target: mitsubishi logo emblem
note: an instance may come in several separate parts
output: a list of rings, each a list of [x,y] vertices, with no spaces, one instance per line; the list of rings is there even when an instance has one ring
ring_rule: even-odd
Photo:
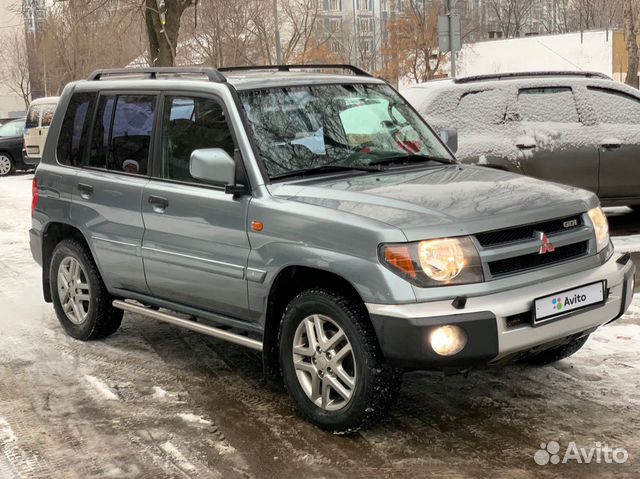
[[[543,254],[555,252],[555,248],[551,242],[549,242],[547,235],[543,232],[537,232],[538,239],[539,239],[542,243],[539,250],[539,254]]]

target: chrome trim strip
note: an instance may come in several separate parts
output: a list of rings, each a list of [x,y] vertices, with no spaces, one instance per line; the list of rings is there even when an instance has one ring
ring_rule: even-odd
[[[135,313],[176,326],[223,340],[258,351],[262,352],[263,348],[262,342],[248,337],[232,333],[228,331],[181,318],[165,313],[129,303],[121,300],[114,300],[112,303],[113,306],[124,311]]]
[[[95,241],[101,241],[128,247],[137,248],[138,244],[119,241],[105,238],[96,236],[92,236],[91,239]]]
[[[258,283],[263,283],[266,277],[267,272],[265,271],[253,268],[247,268],[246,273],[247,280],[250,281]]]
[[[228,267],[240,271],[244,271],[245,268],[242,266],[209,259],[191,255],[169,251],[150,247],[142,246],[142,250],[145,250],[163,254],[185,258],[208,263],[220,266]]]

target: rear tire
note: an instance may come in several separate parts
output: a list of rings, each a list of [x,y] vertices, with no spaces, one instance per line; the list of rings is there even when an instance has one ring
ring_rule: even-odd
[[[279,339],[280,365],[285,386],[303,416],[317,426],[337,434],[354,432],[370,426],[387,415],[397,396],[401,381],[401,372],[387,365],[383,357],[367,312],[362,303],[330,289],[316,288],[304,291],[295,297],[286,308],[281,323]]]
[[[0,152],[0,177],[7,176],[14,172],[15,167],[13,159],[9,154],[4,152]]]
[[[112,307],[112,296],[108,293],[89,250],[82,242],[74,239],[67,239],[60,242],[54,249],[50,266],[50,275],[51,295],[57,316],[66,333],[76,339],[84,341],[104,338],[116,332],[122,321],[123,311]]]
[[[585,335],[566,344],[548,349],[534,354],[523,359],[522,362],[538,366],[548,365],[569,357],[574,354],[583,347],[590,335]]]

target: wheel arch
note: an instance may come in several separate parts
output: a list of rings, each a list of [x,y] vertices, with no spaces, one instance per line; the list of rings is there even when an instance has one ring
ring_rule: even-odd
[[[79,228],[64,222],[52,221],[47,224],[43,230],[42,241],[42,283],[44,298],[47,303],[52,303],[50,287],[50,264],[54,249],[62,240],[70,238],[76,239],[84,244],[93,257],[93,253],[86,238]]]
[[[281,318],[288,303],[301,292],[312,287],[325,287],[342,293],[346,296],[360,303],[364,308],[364,302],[357,290],[349,281],[339,274],[316,268],[305,266],[291,265],[282,269],[273,280],[268,296],[263,335],[263,368],[266,379],[275,382],[280,381],[280,374],[278,358],[278,336]]]

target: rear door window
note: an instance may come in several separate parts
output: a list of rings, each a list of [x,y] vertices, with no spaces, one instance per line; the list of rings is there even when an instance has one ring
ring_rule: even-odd
[[[590,87],[588,90],[591,103],[595,111],[597,118],[600,123],[611,124],[623,124],[640,125],[640,99],[634,97],[625,93],[613,90]]]
[[[114,171],[145,175],[147,170],[156,106],[156,97],[152,95],[122,95],[118,96],[102,96],[99,103],[94,124],[88,166],[108,169]]]
[[[524,122],[567,123],[579,123],[579,116],[571,87],[546,87],[544,88],[534,88],[520,89],[517,101],[517,111],[520,120]]]
[[[77,93],[72,96],[66,111],[57,146],[57,158],[59,163],[74,166],[79,166],[82,162],[86,145],[88,140],[91,119],[97,94],[93,93]]]

